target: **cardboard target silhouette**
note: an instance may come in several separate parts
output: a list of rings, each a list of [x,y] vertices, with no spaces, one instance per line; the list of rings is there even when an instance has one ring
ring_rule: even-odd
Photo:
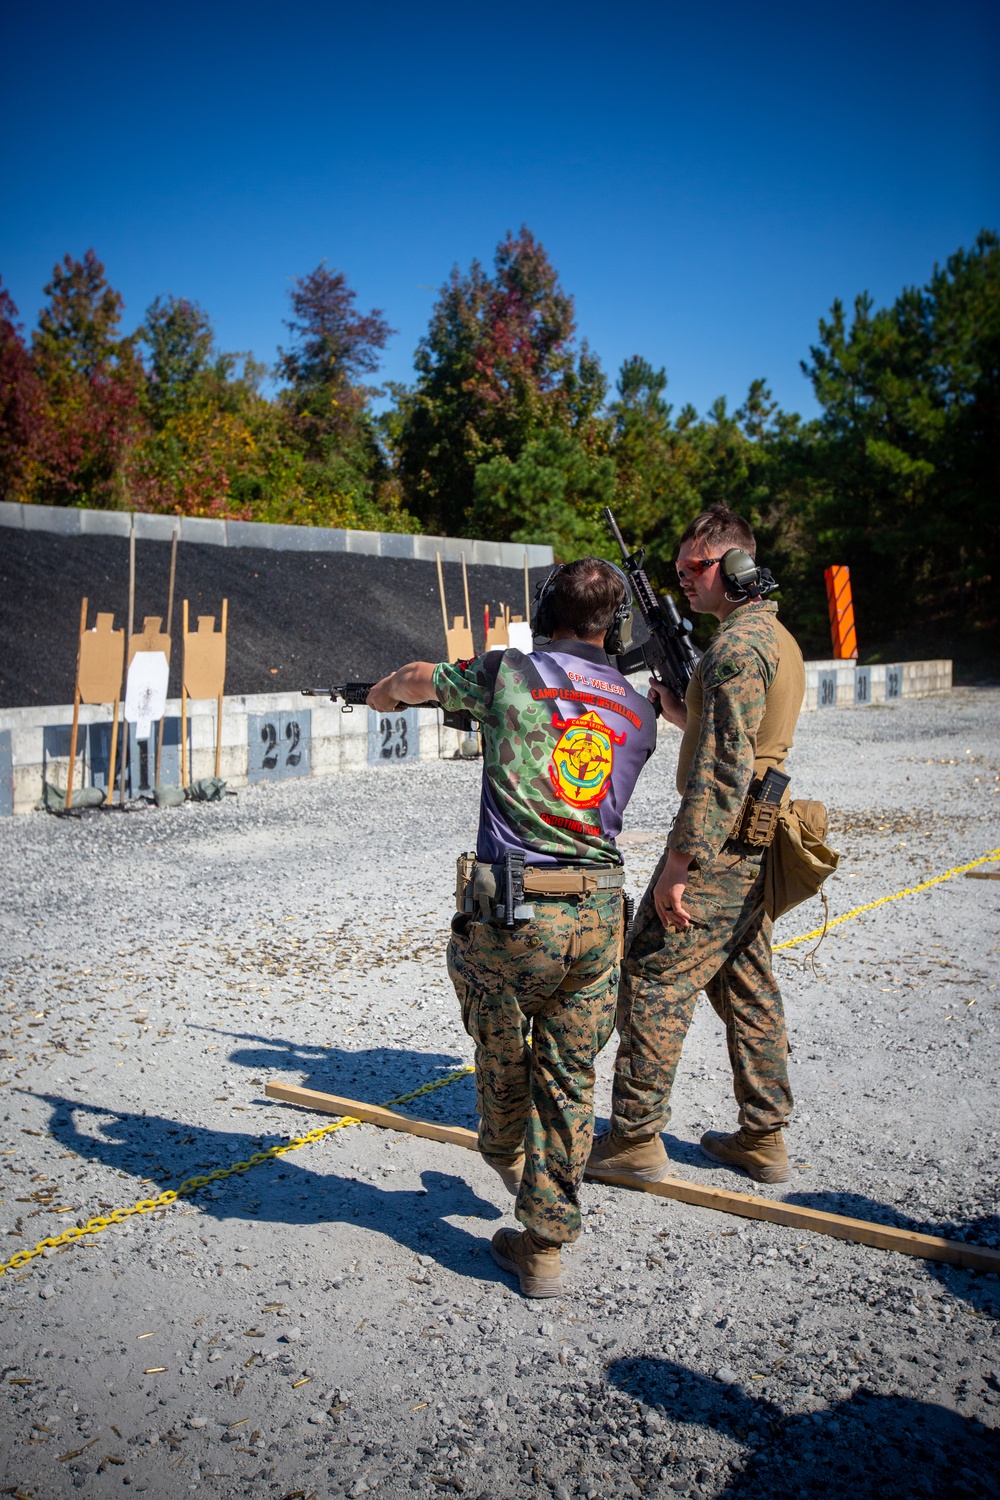
[[[125,650],[125,631],[114,629],[114,615],[109,613],[98,613],[95,628],[87,630],[88,598],[82,599],[79,633],[77,677],[74,698],[65,807],[71,809],[78,730],[80,704],[96,705],[110,702],[114,704],[108,783],[108,801],[113,787],[117,742],[117,728]]]
[[[187,734],[187,701],[189,697],[197,699],[217,698],[217,717],[215,775],[219,777],[221,768],[221,744],[228,613],[228,599],[222,600],[221,628],[216,632],[214,616],[199,616],[197,632],[189,632],[189,602],[185,599],[183,603],[183,635],[181,758],[182,785],[189,785]]]
[[[453,626],[449,627],[440,551],[436,555],[439,587],[445,636],[447,659],[451,662],[470,659],[475,655],[470,619],[467,572],[464,552],[462,556],[463,580],[466,604],[466,616],[457,615],[453,616]]]

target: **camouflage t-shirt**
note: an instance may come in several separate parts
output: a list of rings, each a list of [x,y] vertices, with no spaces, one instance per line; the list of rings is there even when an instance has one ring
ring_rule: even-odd
[[[620,864],[614,840],[621,830],[624,811],[643,765],[656,746],[654,709],[613,666],[603,649],[573,640],[564,640],[526,655],[512,648],[455,664],[441,663],[434,669],[434,689],[444,709],[468,711],[481,726],[484,762],[477,854],[481,861],[499,862],[507,850],[523,850],[530,863]]]

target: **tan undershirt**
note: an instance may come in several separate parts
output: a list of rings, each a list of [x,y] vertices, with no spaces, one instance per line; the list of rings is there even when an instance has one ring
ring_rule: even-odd
[[[773,624],[779,655],[774,679],[765,694],[765,710],[757,733],[753,775],[760,778],[771,765],[781,772],[793,742],[794,731],[805,693],[805,673],[801,650],[791,633],[775,618]],[[700,660],[686,691],[687,720],[679,752],[676,782],[678,792],[683,796],[699,736],[703,705],[703,692]]]

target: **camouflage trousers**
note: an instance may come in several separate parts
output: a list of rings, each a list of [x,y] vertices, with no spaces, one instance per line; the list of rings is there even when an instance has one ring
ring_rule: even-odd
[[[613,1031],[618,986],[622,904],[620,890],[573,898],[531,897],[535,917],[513,930],[460,915],[453,920],[447,965],[461,1005],[464,1027],[475,1042],[475,1072],[482,1155],[503,1160],[525,1150],[525,1169],[515,1208],[516,1218],[540,1239],[556,1244],[574,1241],[580,1233],[579,1190],[593,1138],[594,1061]]]
[[[620,1039],[615,1068],[612,1110],[613,1133],[633,1139],[659,1131],[670,1118],[669,1098],[698,993],[703,988],[725,1027],[740,1124],[759,1131],[777,1129],[788,1121],[793,1102],[787,1072],[787,1039],[781,995],[772,971],[771,944],[772,923],[764,911],[762,853],[727,844],[710,869],[693,871],[682,903],[694,919],[685,931],[664,928],[656,914],[652,892],[666,859],[663,855],[640,903],[623,967],[617,1021]]]

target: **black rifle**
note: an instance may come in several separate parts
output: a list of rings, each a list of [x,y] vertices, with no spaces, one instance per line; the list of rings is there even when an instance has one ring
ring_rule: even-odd
[[[649,632],[649,641],[617,656],[616,663],[619,671],[626,675],[645,669],[682,701],[700,655],[691,639],[692,623],[681,616],[675,602],[668,593],[657,597],[643,567],[644,549],[629,553],[611,509],[605,506],[602,513],[621,551],[623,568],[630,581],[634,600],[644,619]]]
[[[342,713],[352,713],[355,706],[365,706],[368,695],[375,682],[352,682],[346,684],[320,689],[302,689],[302,695],[328,698],[332,701],[342,700]],[[444,727],[456,729],[465,734],[471,734],[475,727],[471,714],[464,711],[442,711]],[[394,711],[402,711],[409,707],[440,708],[438,700],[429,700],[415,705],[399,703]]]

